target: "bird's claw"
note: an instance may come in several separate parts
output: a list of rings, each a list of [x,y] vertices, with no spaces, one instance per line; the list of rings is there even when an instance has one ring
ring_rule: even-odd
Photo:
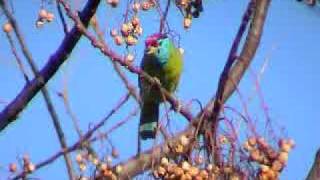
[[[153,77],[153,79],[154,83],[161,87],[161,82],[160,81],[157,77]]]

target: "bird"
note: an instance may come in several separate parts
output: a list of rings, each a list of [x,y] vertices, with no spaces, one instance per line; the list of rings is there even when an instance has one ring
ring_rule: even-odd
[[[145,41],[145,48],[143,57],[140,66],[141,69],[160,83],[161,87],[162,87],[170,93],[173,93],[177,88],[180,78],[183,67],[183,59],[181,51],[175,45],[171,39],[165,34],[155,33],[157,34],[150,35]],[[156,135],[156,131],[158,126],[159,113],[159,109],[160,103],[164,102],[163,96],[159,89],[158,85],[149,83],[143,76],[139,75],[139,82],[140,94],[142,102],[142,106],[140,116],[139,135],[142,140],[150,139],[154,139]]]

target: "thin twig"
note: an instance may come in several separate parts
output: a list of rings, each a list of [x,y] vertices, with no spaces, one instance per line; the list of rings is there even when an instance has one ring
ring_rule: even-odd
[[[24,67],[21,59],[18,54],[16,49],[12,38],[10,34],[11,33],[6,33],[7,38],[9,42],[12,52],[15,57],[17,63],[20,70],[23,75],[26,82],[27,83],[31,82],[30,81],[26,72],[25,67]]]
[[[60,5],[58,1],[59,0],[56,0],[56,4],[59,16],[60,19],[63,27],[64,32],[66,35],[69,31],[68,30],[68,26],[65,19]]]

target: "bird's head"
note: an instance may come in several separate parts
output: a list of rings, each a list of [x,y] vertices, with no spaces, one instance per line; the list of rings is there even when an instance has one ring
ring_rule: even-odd
[[[146,39],[145,44],[146,48],[145,49],[145,53],[146,55],[156,57],[157,60],[160,65],[163,65],[168,61],[170,53],[170,49],[173,45],[171,41],[166,35],[160,34],[155,34],[150,36]]]

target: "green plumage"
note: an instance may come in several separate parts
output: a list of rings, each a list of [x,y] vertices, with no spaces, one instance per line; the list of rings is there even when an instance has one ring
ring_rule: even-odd
[[[177,49],[171,41],[172,40],[166,39],[166,43],[160,43],[159,47],[155,47],[154,52],[152,53],[145,53],[141,64],[141,68],[152,77],[155,77],[160,80],[160,82],[163,88],[170,92],[174,92],[176,90],[180,77],[182,70],[183,65],[182,56],[178,48]],[[140,125],[139,129],[141,139],[155,138],[156,129],[158,124],[159,114],[159,105],[163,100],[163,96],[157,87],[151,85],[142,78],[139,79],[140,93],[143,102],[142,109],[140,117]]]

